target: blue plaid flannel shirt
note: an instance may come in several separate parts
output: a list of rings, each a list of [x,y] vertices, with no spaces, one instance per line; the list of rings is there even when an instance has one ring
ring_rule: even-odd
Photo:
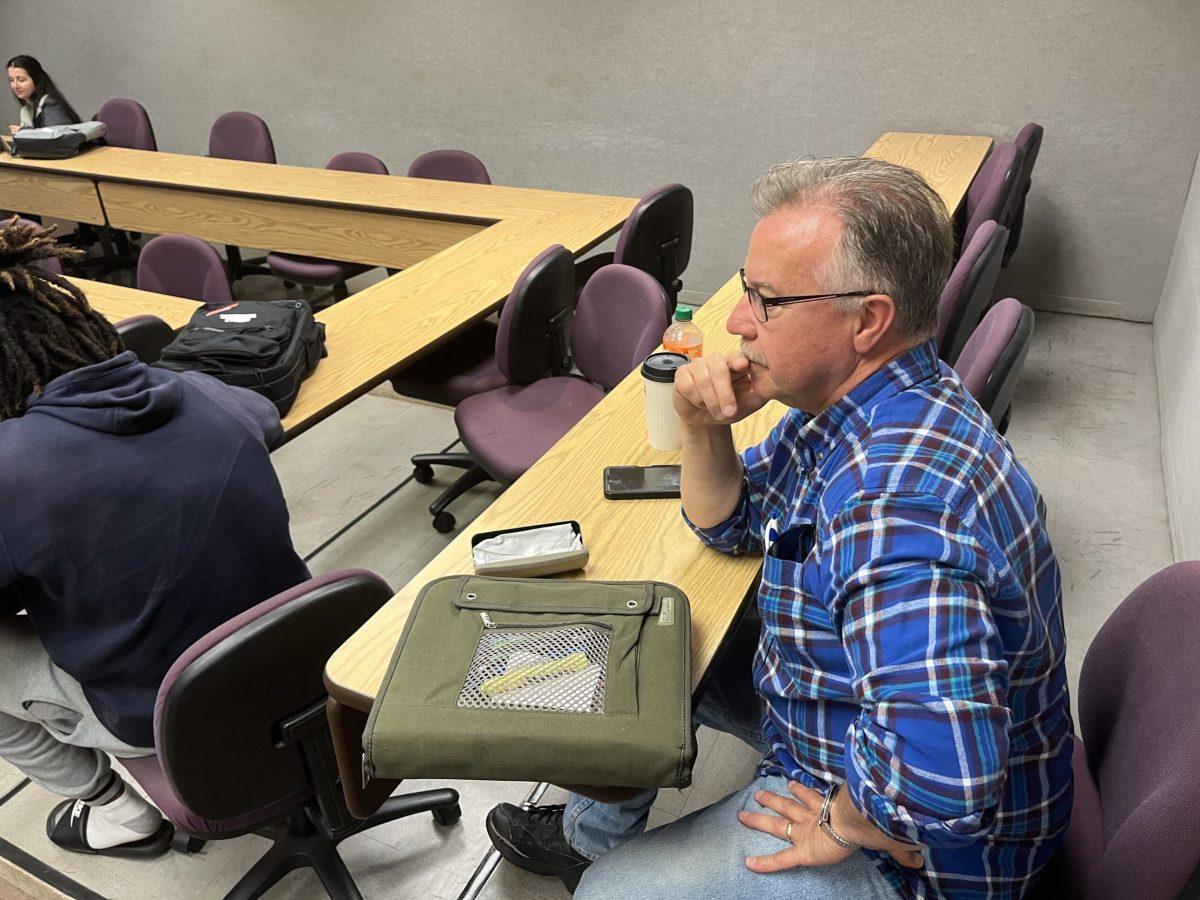
[[[1027,472],[930,342],[897,357],[815,418],[790,410],[763,443],[745,451],[743,497],[731,518],[710,529],[693,528],[708,545],[733,555],[766,550],[758,606],[764,624],[753,672],[764,707],[765,773],[781,773],[820,791],[843,782],[860,812],[897,839],[926,845],[924,868],[909,870],[870,850],[877,864],[903,897],[1018,898],[1054,852],[1068,823],[1072,799],[1071,735],[1059,569],[1046,532],[1042,499]]]

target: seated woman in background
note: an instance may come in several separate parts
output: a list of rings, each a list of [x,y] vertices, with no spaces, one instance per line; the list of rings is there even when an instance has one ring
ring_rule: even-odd
[[[10,132],[15,133],[22,128],[80,123],[80,118],[56,86],[36,58],[26,55],[17,55],[7,62],[7,73],[10,87],[20,106],[20,124],[10,126]]]

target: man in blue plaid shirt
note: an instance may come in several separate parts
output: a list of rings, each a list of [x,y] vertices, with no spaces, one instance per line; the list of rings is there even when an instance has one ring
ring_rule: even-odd
[[[1071,805],[1071,731],[1059,574],[1037,489],[989,418],[936,355],[937,304],[953,254],[949,220],[939,197],[915,172],[870,159],[803,160],[777,166],[757,181],[752,194],[760,214],[742,272],[744,294],[727,326],[743,340],[738,354],[711,354],[677,373],[675,402],[683,423],[682,499],[685,516],[701,539],[721,552],[764,554],[752,682],[761,706],[761,731],[748,723],[728,658],[696,716],[764,748],[764,759],[752,784],[714,805],[641,837],[652,793],[621,805],[572,797],[565,810],[537,809],[488,822],[502,854],[527,868],[559,875],[585,897],[1018,898],[1033,884],[1065,832]],[[729,427],[775,398],[791,408],[763,443],[738,455]]]

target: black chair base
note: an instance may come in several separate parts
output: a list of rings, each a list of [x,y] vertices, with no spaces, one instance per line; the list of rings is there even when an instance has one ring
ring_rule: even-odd
[[[432,482],[434,476],[433,465],[443,465],[467,470],[430,504],[429,510],[433,518],[433,527],[440,533],[448,533],[456,527],[456,520],[446,509],[450,503],[472,488],[484,482],[494,480],[474,459],[469,453],[430,453],[414,455],[411,460],[414,467],[413,479],[419,483],[426,484]]]
[[[241,247],[226,245],[226,259],[230,283],[250,275],[264,275],[272,277],[279,277],[267,266],[262,264],[266,262],[266,257],[257,257],[245,260],[241,257]]]
[[[95,280],[100,280],[117,272],[126,271],[136,272],[140,250],[136,237],[131,233],[105,226],[81,226],[75,245],[79,249],[85,249],[98,243],[102,254],[98,257],[86,257],[70,264],[70,274]]]
[[[329,830],[314,805],[295,811],[274,825],[274,843],[264,856],[258,860],[226,896],[226,900],[252,900],[261,896],[292,870],[304,867],[312,868],[332,900],[361,900],[361,893],[336,848],[342,840],[367,829],[421,812],[432,812],[435,822],[441,826],[454,825],[461,817],[458,792],[445,788],[426,791],[390,798],[374,816],[337,831]]]

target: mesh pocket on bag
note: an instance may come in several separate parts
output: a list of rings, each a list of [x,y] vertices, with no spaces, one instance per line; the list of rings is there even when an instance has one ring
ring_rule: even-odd
[[[457,703],[457,707],[592,713],[603,713],[607,661],[611,635],[607,630],[586,625],[565,625],[547,628],[523,629],[519,627],[487,628],[482,634]]]

